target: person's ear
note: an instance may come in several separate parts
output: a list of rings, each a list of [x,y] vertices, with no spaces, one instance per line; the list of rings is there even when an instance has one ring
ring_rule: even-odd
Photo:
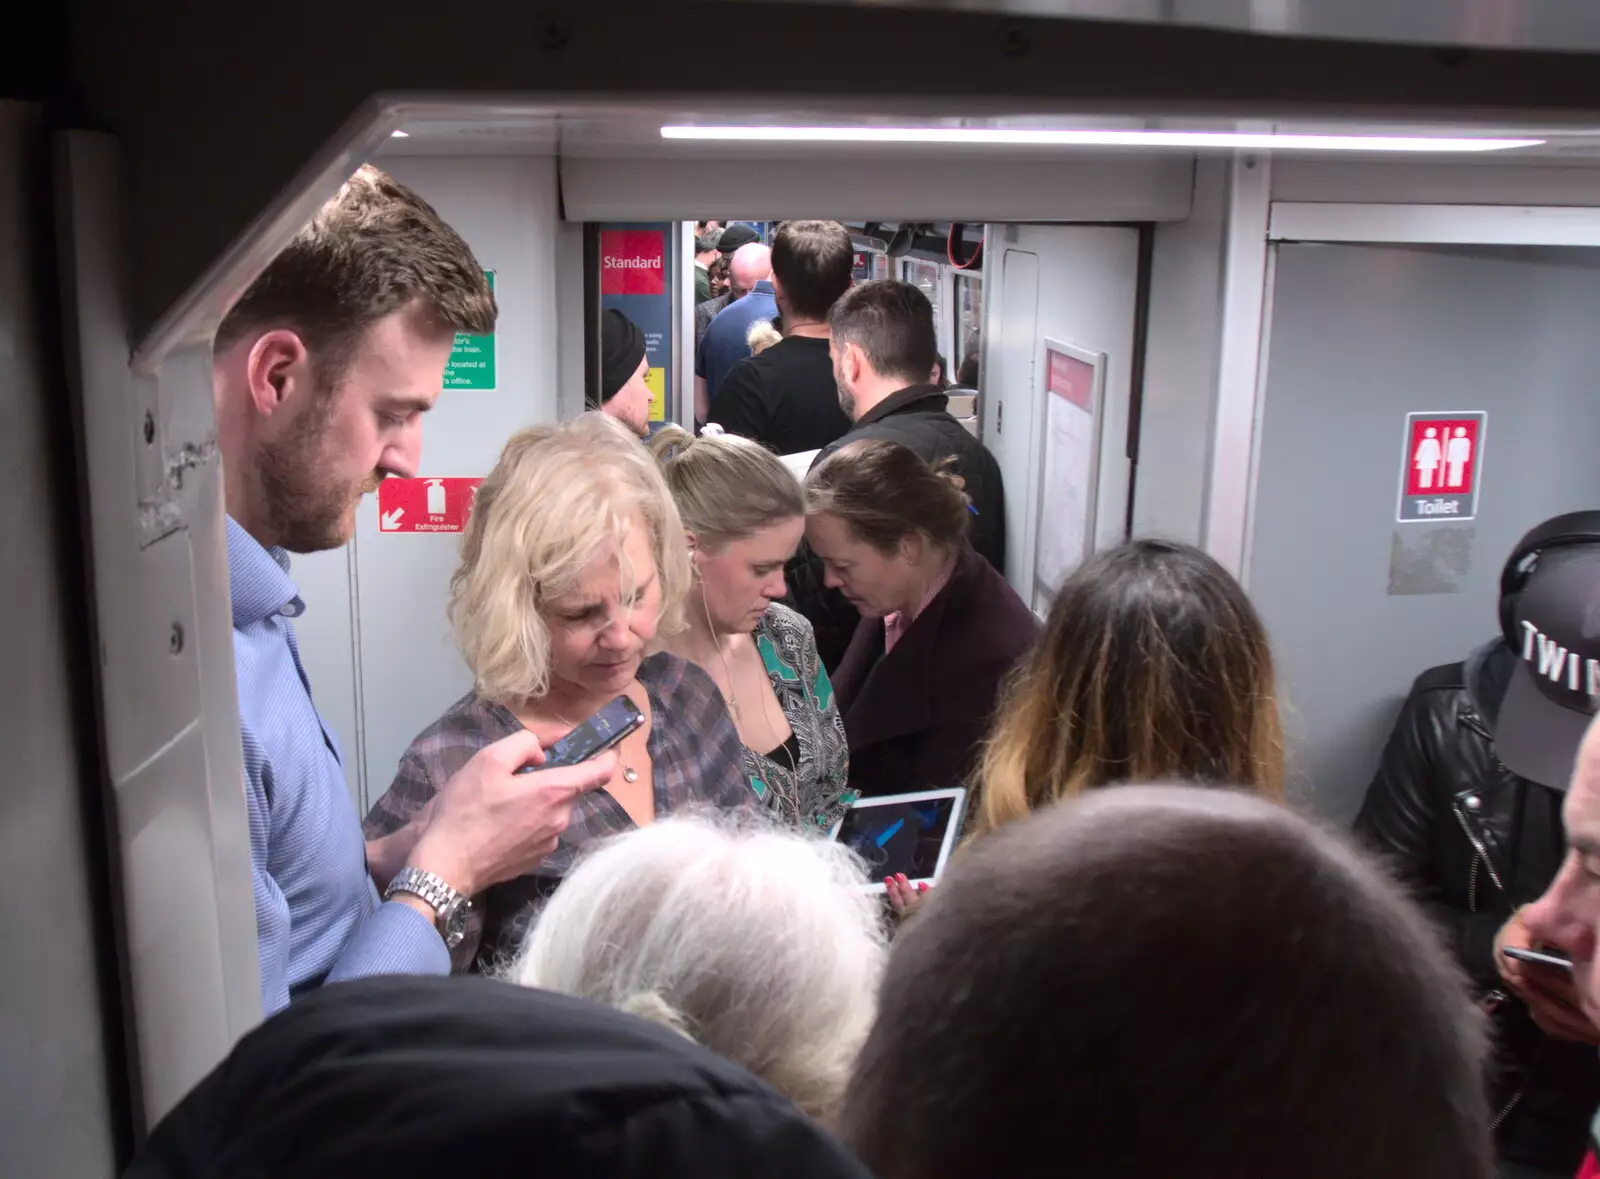
[[[309,352],[299,334],[289,329],[275,329],[260,336],[249,349],[246,362],[246,379],[252,404],[256,412],[265,419],[298,398],[309,398],[314,380]]]
[[[899,541],[901,556],[912,566],[918,565],[924,554],[925,548],[922,535],[916,532],[910,532]]]
[[[867,367],[866,355],[863,348],[858,343],[851,343],[846,345],[846,375],[852,384],[860,382]]]

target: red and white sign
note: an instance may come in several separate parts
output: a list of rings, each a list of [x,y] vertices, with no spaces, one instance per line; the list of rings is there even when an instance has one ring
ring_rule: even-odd
[[[600,233],[601,279],[601,295],[659,295],[665,293],[665,233],[659,230],[605,230]]]
[[[1094,411],[1094,387],[1096,371],[1093,365],[1053,349],[1047,349],[1048,367],[1047,384],[1050,392],[1065,399],[1091,415]]]
[[[459,533],[465,529],[481,478],[435,477],[431,478],[386,478],[379,484],[378,495],[380,533]]]
[[[1486,413],[1479,411],[1415,412],[1407,415],[1401,474],[1398,518],[1401,522],[1466,520],[1476,517],[1483,449],[1486,439]]]

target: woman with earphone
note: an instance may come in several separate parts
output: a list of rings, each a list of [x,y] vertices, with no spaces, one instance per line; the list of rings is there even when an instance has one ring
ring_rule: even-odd
[[[668,651],[701,667],[713,678],[726,700],[743,743],[745,772],[755,793],[786,820],[805,829],[827,832],[857,796],[849,788],[848,746],[840,715],[808,621],[778,601],[785,595],[784,568],[805,531],[805,499],[799,482],[779,458],[754,441],[714,431],[697,438],[677,426],[659,430],[649,441],[682,517],[691,555],[693,582],[685,608],[687,628],[667,640]]]
[[[1530,531],[1504,565],[1500,586],[1500,634],[1460,662],[1430,669],[1417,679],[1399,714],[1356,823],[1356,832],[1389,858],[1452,938],[1456,954],[1494,1020],[1498,1053],[1493,1077],[1496,1141],[1501,1179],[1573,1175],[1584,1153],[1590,1118],[1600,1099],[1599,1031],[1578,1010],[1570,972],[1509,957],[1504,950],[1566,949],[1532,946],[1519,910],[1544,894],[1567,854],[1561,812],[1577,748],[1595,706],[1590,671],[1600,672],[1600,560],[1600,510],[1560,515]]]

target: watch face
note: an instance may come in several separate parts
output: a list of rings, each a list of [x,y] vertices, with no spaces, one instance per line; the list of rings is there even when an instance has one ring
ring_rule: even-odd
[[[470,909],[470,904],[464,901],[458,901],[447,906],[445,911],[440,914],[440,922],[445,943],[448,949],[452,951],[460,945],[466,936]]]

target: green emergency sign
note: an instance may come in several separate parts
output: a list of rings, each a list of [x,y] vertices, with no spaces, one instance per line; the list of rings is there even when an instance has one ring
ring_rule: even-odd
[[[496,338],[494,333],[478,334],[458,332],[446,367],[443,389],[492,390],[496,388]],[[495,290],[495,272],[486,270],[485,275],[491,290]]]

